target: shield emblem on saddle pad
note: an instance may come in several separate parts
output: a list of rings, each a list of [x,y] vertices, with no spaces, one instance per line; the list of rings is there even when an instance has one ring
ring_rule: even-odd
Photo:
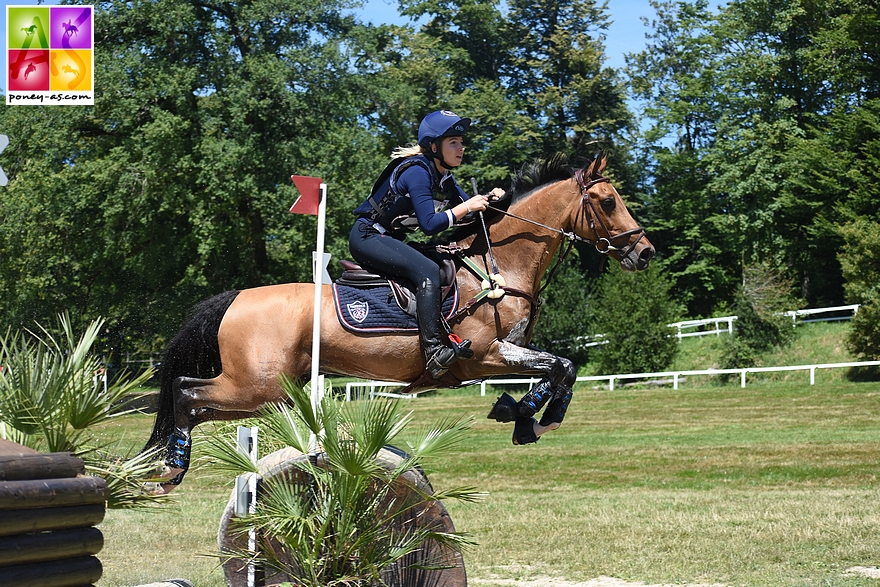
[[[347,304],[347,308],[352,319],[361,324],[367,317],[369,313],[369,304],[365,301],[358,300]]]

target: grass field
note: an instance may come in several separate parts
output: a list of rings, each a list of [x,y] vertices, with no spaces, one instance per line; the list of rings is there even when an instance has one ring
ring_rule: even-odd
[[[603,576],[650,584],[713,584],[749,587],[876,586],[879,580],[845,573],[851,566],[880,567],[878,465],[880,454],[880,383],[850,383],[843,372],[824,372],[813,387],[805,373],[751,383],[747,388],[690,384],[674,392],[671,388],[599,390],[579,385],[564,425],[534,445],[515,447],[510,442],[511,427],[485,419],[494,396],[480,397],[475,389],[441,392],[407,401],[418,423],[434,422],[446,416],[474,415],[475,420],[467,443],[455,456],[434,462],[427,472],[435,487],[470,485],[489,494],[480,504],[446,504],[459,530],[471,532],[479,544],[464,555],[470,581],[487,587],[550,578],[577,583]],[[198,469],[191,471],[170,504],[149,512],[110,511],[101,526],[106,542],[100,557],[104,565],[103,587],[133,585],[176,577],[189,578],[199,587],[222,586],[223,578],[215,559],[199,556],[216,552],[216,530],[233,482]],[[833,330],[818,324],[799,339],[797,363],[850,361]],[[107,437],[137,446],[146,438],[153,417],[141,414],[120,419],[104,431]],[[676,368],[694,368],[687,356],[709,368],[716,344],[706,340],[688,345]],[[769,358],[763,364],[797,364]],[[197,436],[193,456],[200,453]]]

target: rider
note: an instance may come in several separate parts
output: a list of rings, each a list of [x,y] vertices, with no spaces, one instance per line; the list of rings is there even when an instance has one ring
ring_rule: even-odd
[[[350,233],[349,246],[353,258],[360,264],[386,274],[409,279],[416,287],[417,320],[428,372],[435,378],[440,378],[458,358],[469,358],[472,354],[467,340],[451,346],[444,344],[446,337],[441,335],[440,269],[437,263],[414,248],[404,243],[400,231],[394,229],[392,221],[398,217],[415,214],[420,231],[430,236],[449,228],[469,214],[485,210],[489,204],[489,195],[499,198],[505,193],[497,187],[487,195],[473,195],[469,198],[456,182],[450,171],[461,164],[465,148],[463,139],[472,121],[445,110],[429,113],[421,122],[418,133],[418,144],[394,149],[391,161],[375,183],[370,197],[354,210],[357,219]],[[452,206],[442,211],[435,211],[434,193],[440,194]]]

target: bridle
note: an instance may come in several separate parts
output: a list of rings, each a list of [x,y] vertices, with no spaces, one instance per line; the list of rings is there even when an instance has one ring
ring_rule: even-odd
[[[582,199],[582,205],[577,214],[582,212],[587,218],[588,227],[598,236],[596,241],[579,236],[573,231],[569,232],[549,226],[539,222],[513,214],[505,210],[489,205],[490,208],[500,213],[543,228],[552,232],[563,235],[570,243],[581,242],[592,245],[600,253],[606,255],[613,251],[618,251],[624,257],[628,255],[645,236],[645,229],[640,226],[613,236],[602,218],[597,212],[588,193],[589,189],[597,184],[610,181],[608,177],[601,176],[585,181],[583,169],[578,169],[574,174],[574,178],[579,187]],[[623,238],[627,238],[638,233],[638,238],[632,243],[619,247],[614,245],[614,241]],[[596,219],[600,227],[606,236],[601,236],[596,227]],[[579,222],[576,216],[574,224]]]
[[[584,169],[579,169],[575,172],[574,177],[580,189],[582,198],[582,209],[588,220],[588,227],[597,234],[597,241],[593,241],[574,235],[579,240],[593,245],[599,253],[606,254],[618,250],[623,257],[627,256],[645,236],[645,229],[640,226],[613,236],[601,216],[598,214],[588,193],[589,189],[598,183],[609,182],[609,178],[602,176],[594,178],[588,181],[584,181]],[[633,242],[619,248],[613,244],[616,239],[627,238],[638,233],[638,238]],[[607,236],[599,236],[599,232],[596,228],[595,219],[599,222],[603,231]],[[577,217],[574,223],[577,224]]]
[[[645,229],[640,226],[613,236],[602,218],[596,211],[588,192],[591,187],[604,182],[610,182],[609,178],[603,176],[595,177],[589,180],[585,180],[584,175],[585,169],[578,169],[573,176],[579,188],[582,199],[582,204],[573,225],[578,225],[579,216],[581,212],[587,217],[588,226],[598,236],[596,241],[579,236],[573,231],[568,232],[509,212],[491,205],[489,207],[497,212],[540,227],[563,236],[567,241],[567,245],[561,249],[556,261],[537,294],[539,296],[549,285],[576,242],[582,242],[592,245],[600,254],[607,255],[614,251],[618,251],[625,258],[645,236]],[[629,237],[638,233],[638,238],[632,243],[619,247],[614,244],[616,240]],[[601,236],[596,227],[596,219],[606,236]],[[486,234],[487,243],[490,240]]]

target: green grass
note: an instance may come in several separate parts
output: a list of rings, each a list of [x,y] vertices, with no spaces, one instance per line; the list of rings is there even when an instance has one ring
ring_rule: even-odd
[[[787,384],[773,383],[742,389],[732,386],[677,390],[662,389],[598,391],[579,386],[564,426],[535,445],[516,447],[510,444],[510,427],[485,419],[492,398],[441,393],[408,401],[420,423],[463,414],[474,414],[475,424],[467,443],[455,457],[435,461],[427,472],[436,487],[472,485],[490,494],[479,504],[448,504],[457,528],[473,533],[480,544],[465,556],[469,577],[491,582],[491,578],[526,580],[548,575],[581,582],[603,575],[648,583],[716,583],[746,586],[832,586],[875,585],[877,580],[843,575],[847,567],[880,565],[876,541],[880,436],[880,383]],[[104,523],[105,547],[100,556],[105,568],[101,586],[130,585],[174,577],[188,578],[200,586],[223,585],[214,560],[197,556],[215,550],[217,525],[233,482],[193,470],[175,494],[175,504],[153,513],[109,511]],[[151,418],[133,415],[106,432],[109,436],[146,437]]]

